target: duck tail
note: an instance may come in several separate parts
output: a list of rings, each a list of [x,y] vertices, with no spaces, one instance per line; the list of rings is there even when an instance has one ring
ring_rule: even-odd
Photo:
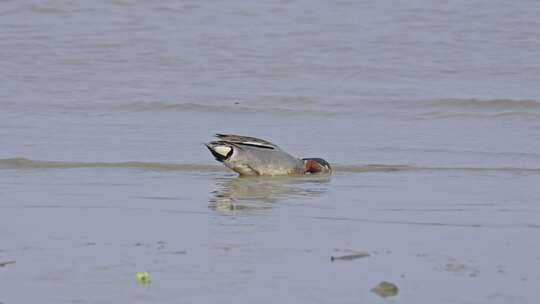
[[[214,141],[216,142],[212,142],[205,144],[208,149],[212,154],[215,158],[218,161],[222,162],[229,158],[233,153],[233,147],[230,145],[226,143],[219,141]]]

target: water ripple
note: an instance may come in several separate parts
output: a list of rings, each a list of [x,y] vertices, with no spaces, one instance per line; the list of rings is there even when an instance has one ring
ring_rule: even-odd
[[[131,161],[119,162],[92,162],[70,161],[57,161],[35,160],[24,158],[9,158],[5,159],[0,159],[0,170],[11,169],[24,169],[28,170],[89,168],[104,169],[133,169],[153,171],[208,172],[222,172],[229,170],[223,166],[218,164],[213,165],[205,164],[191,164],[156,162]],[[476,172],[487,172],[502,173],[521,174],[525,173],[534,174],[540,174],[540,168],[509,167],[466,167],[424,166],[402,165],[370,164],[362,165],[350,164],[352,165],[333,165],[334,172],[355,173],[381,172],[424,171],[453,171]]]

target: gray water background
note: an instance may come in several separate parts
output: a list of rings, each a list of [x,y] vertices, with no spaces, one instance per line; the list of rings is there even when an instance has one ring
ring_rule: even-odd
[[[241,1],[1,1],[0,8],[0,261],[17,260],[0,269],[0,302],[89,303],[132,302],[243,302],[350,303],[383,301],[368,290],[381,280],[394,281],[400,288],[396,303],[535,303],[538,283],[540,208],[540,92],[540,1],[277,1],[267,2]],[[268,138],[298,157],[325,157],[337,170],[331,179],[239,179],[215,163],[202,144],[216,132],[228,132]],[[329,257],[359,251],[371,253],[369,258],[331,264]],[[137,286],[133,273],[145,270],[153,274],[150,286]]]

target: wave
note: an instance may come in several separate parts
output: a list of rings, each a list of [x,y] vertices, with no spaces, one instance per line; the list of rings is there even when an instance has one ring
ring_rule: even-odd
[[[384,172],[407,171],[456,171],[479,172],[488,172],[511,173],[527,173],[540,174],[540,168],[507,167],[473,167],[457,166],[453,167],[437,166],[419,166],[397,165],[387,165],[371,164],[369,165],[337,165],[333,167],[336,172],[361,173],[366,172]]]
[[[87,168],[99,168],[136,169],[152,171],[191,171],[200,172],[223,171],[227,170],[222,166],[216,165],[194,164],[186,164],[166,163],[133,161],[119,162],[83,162],[61,161],[54,161],[34,160],[23,158],[11,158],[7,159],[0,159],[0,169],[64,169]]]
[[[256,115],[261,114],[268,115],[334,117],[354,115],[387,116],[397,115],[404,118],[425,119],[474,119],[478,118],[495,119],[520,119],[535,120],[540,119],[540,100],[498,99],[459,99],[393,100],[384,101],[370,100],[349,101],[348,103],[334,103],[295,96],[289,97],[272,97],[258,96],[255,101],[248,102],[235,100],[193,101],[177,101],[173,100],[165,101],[96,102],[31,104],[32,109],[50,108],[65,111],[136,113],[153,113],[174,112],[197,113],[237,114]],[[20,103],[4,103],[3,109],[12,108],[16,110],[20,108]],[[24,107],[29,108],[29,104]]]
[[[51,4],[49,5],[40,4],[40,5],[36,4],[32,4],[27,7],[27,9],[31,12],[41,14],[64,14],[68,12],[67,10],[59,7],[55,7],[55,6]]]
[[[241,101],[223,101],[218,104],[213,104],[193,102],[151,101],[139,101],[114,105],[103,105],[113,110],[133,112],[172,111],[218,112],[227,112],[254,113],[262,110],[279,113],[336,113],[329,108],[335,108],[335,106],[323,102],[317,105],[321,108],[314,110],[317,103],[310,99],[297,97],[285,98],[276,98],[260,97],[260,102],[252,103],[248,103]],[[412,102],[413,106],[424,108],[435,108],[477,110],[510,111],[505,113],[519,113],[524,110],[540,110],[540,100],[518,99],[479,99],[472,98],[468,99],[441,99],[417,101]],[[352,103],[345,105],[348,109],[358,107],[365,111],[367,105],[373,105],[377,103],[371,101],[367,104],[364,102]],[[407,104],[410,102],[404,101],[396,101],[389,104]],[[307,110],[307,105],[311,108]]]
[[[79,168],[114,169],[131,169],[153,171],[205,172],[229,172],[229,170],[223,166],[218,164],[213,165],[203,164],[187,164],[156,162],[127,161],[125,162],[88,162],[66,161],[55,161],[35,160],[24,158],[8,158],[6,159],[0,159],[0,170],[13,169],[37,170],[48,169],[75,169]],[[540,168],[500,167],[456,167],[422,166],[394,165],[376,164],[369,164],[365,165],[333,165],[334,172],[353,173],[386,172],[415,171],[457,171],[480,172],[492,172],[522,174],[523,173],[536,174],[540,174]]]
[[[155,112],[168,111],[191,112],[254,112],[259,110],[253,108],[244,106],[231,102],[227,104],[217,105],[194,103],[190,102],[184,103],[174,103],[157,101],[155,102],[136,102],[111,106],[112,110],[131,112]]]
[[[481,113],[461,112],[451,113],[440,111],[432,111],[428,112],[420,113],[416,115],[417,119],[500,119],[506,119],[504,118],[513,119],[518,119],[532,121],[540,119],[540,112],[534,113],[523,111],[524,112],[514,111],[497,112],[487,113]]]
[[[93,110],[111,112],[143,113],[162,112],[189,112],[212,113],[222,113],[226,114],[230,113],[239,114],[260,114],[299,115],[334,115],[340,113],[330,109],[316,109],[312,107],[308,110],[302,103],[303,101],[290,103],[282,102],[261,104],[257,103],[247,103],[239,101],[225,101],[212,104],[208,103],[188,102],[160,101],[136,101],[125,103],[116,104],[104,103],[92,103],[61,105],[57,106],[64,110],[86,111]]]
[[[436,99],[434,100],[410,101],[403,102],[401,109],[407,110],[412,110],[412,115],[417,119],[425,119],[429,120],[436,119],[516,119],[534,121],[540,119],[540,100],[500,99]]]
[[[525,110],[540,109],[540,100],[524,99],[479,99],[471,98],[469,99],[446,99],[430,100],[415,102],[416,105],[420,107],[433,107],[456,108],[467,109],[490,110]]]

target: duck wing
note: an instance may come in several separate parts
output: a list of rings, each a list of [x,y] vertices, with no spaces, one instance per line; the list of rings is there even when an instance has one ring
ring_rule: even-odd
[[[230,134],[218,134],[214,135],[222,141],[227,142],[238,145],[250,146],[255,147],[266,149],[271,149],[280,150],[279,146],[276,145],[271,142],[261,139],[253,137],[236,135]]]

